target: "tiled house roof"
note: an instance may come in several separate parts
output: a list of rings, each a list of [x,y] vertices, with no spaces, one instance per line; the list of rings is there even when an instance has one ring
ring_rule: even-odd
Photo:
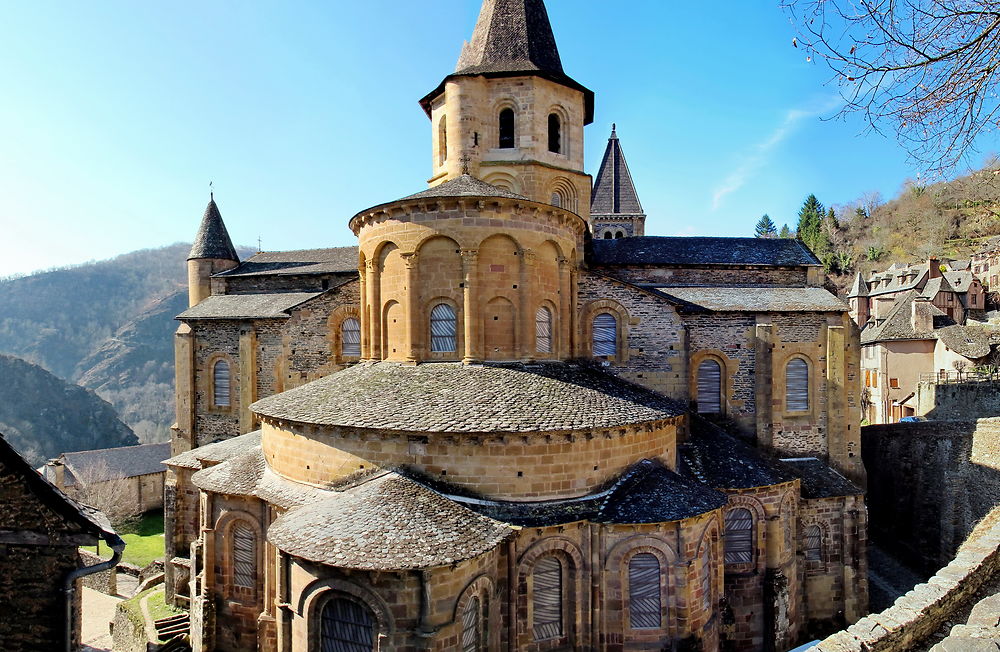
[[[357,274],[359,258],[358,246],[335,248],[258,253],[231,270],[222,272],[217,276],[298,275],[328,274],[335,273],[350,273]]]
[[[915,332],[912,325],[912,304],[918,296],[917,291],[911,290],[896,299],[892,307],[881,324],[868,326],[862,331],[861,338],[862,344],[891,340],[924,339],[935,339],[932,331],[922,332]],[[926,312],[931,319],[935,329],[956,323],[951,318],[927,301],[918,302],[917,310]]]
[[[226,228],[217,205],[213,197],[208,204],[187,260],[198,259],[220,259],[238,261],[240,260]]]
[[[791,472],[801,480],[801,493],[803,498],[812,499],[840,496],[848,496],[864,494],[863,490],[825,463],[815,458],[798,458],[796,459],[784,459],[780,462],[789,468]]]
[[[400,431],[453,433],[528,432],[606,428],[665,419],[681,414],[684,410],[671,399],[603,372],[578,365],[556,362],[529,365],[517,363],[473,365],[445,362],[409,366],[391,362],[358,364],[297,388],[260,400],[250,406],[255,413],[277,419],[322,425]]]
[[[784,239],[701,237],[676,237],[645,236],[608,240],[601,239],[592,241],[588,263],[598,266],[662,265],[790,266],[812,266],[821,264],[812,252],[798,240]]]
[[[865,297],[869,296],[869,290],[868,285],[859,271],[855,277],[852,287],[848,294],[848,298],[861,297]]]
[[[606,151],[594,184],[591,202],[591,215],[617,214],[639,215],[643,213],[615,128],[613,127]]]
[[[290,292],[286,293],[211,295],[198,304],[190,308],[175,318],[179,320],[244,319],[283,319],[288,318],[292,309],[322,294],[316,293]]]
[[[165,460],[164,464],[171,466],[199,469],[203,467],[205,462],[212,464],[218,464],[261,444],[261,430],[225,440],[208,444],[179,454],[169,459]]]
[[[714,489],[743,489],[774,485],[792,481],[797,477],[789,470],[754,447],[741,441],[699,418],[693,418],[691,422],[691,434],[686,443],[677,446],[682,470],[703,484]]]
[[[105,469],[110,473],[128,478],[163,472],[167,469],[163,463],[170,454],[170,442],[113,448],[65,453],[59,457],[65,466],[64,482],[66,486],[76,485],[76,473],[98,468]],[[44,468],[47,478],[52,471],[47,464]]]

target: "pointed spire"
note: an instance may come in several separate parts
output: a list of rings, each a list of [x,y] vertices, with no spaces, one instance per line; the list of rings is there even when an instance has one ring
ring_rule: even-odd
[[[214,200],[214,192],[210,192],[210,198],[188,259],[218,259],[239,262],[239,258],[224,223],[217,205]]]
[[[857,272],[852,288],[848,294],[848,298],[861,297],[865,297],[869,296],[868,286],[860,272]]]
[[[611,136],[596,179],[592,196],[591,213],[595,215],[623,214],[638,215],[643,213],[616,131],[616,125],[613,125]]]
[[[541,71],[563,75],[563,69],[555,39],[543,0],[484,0],[471,41],[466,43],[458,62],[455,72],[460,74]]]

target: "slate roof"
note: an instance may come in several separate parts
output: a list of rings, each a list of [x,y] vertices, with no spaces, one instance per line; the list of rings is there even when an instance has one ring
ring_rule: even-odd
[[[867,295],[848,295],[852,296],[875,296],[892,293],[900,293],[912,289],[925,286],[928,282],[929,271],[927,263],[906,264],[902,263],[894,263],[884,272],[874,272],[865,285]],[[879,287],[873,289],[872,282],[876,279],[880,280]],[[904,277],[900,283],[900,275]]]
[[[678,446],[681,469],[703,484],[714,489],[741,489],[775,485],[792,481],[796,478],[789,470],[754,447],[739,440],[700,418],[694,416],[691,421],[691,432],[687,441]]]
[[[855,279],[851,289],[847,295],[848,298],[861,297],[867,297],[869,293],[868,285],[863,278],[862,274],[858,272],[855,277]]]
[[[610,240],[592,240],[588,258],[590,264],[600,266],[655,265],[714,265],[753,266],[809,266],[821,264],[812,252],[798,240],[786,239],[642,236]]]
[[[393,472],[388,472],[362,480],[359,484],[340,491],[332,491],[320,501],[295,509],[279,517],[268,530],[267,539],[282,551],[302,559],[343,568],[370,570],[401,570],[440,567],[478,556],[500,545],[514,531],[507,525],[478,514],[420,484]]]
[[[464,174],[456,178],[439,185],[406,197],[399,201],[427,198],[456,197],[498,197],[531,201],[525,197],[481,180],[468,174]]]
[[[294,389],[258,401],[250,407],[257,414],[278,419],[331,426],[439,433],[533,432],[605,428],[664,419],[682,414],[684,408],[670,399],[599,370],[561,362],[527,365],[518,363],[473,365],[441,362],[409,366],[391,362],[371,362],[358,364]]]
[[[947,281],[948,285],[952,291],[960,293],[967,293],[974,279],[974,274],[970,271],[951,271],[942,273],[942,277]]]
[[[646,286],[667,298],[716,312],[736,311],[741,312],[795,312],[799,311],[838,312],[848,311],[848,307],[839,299],[823,288],[813,287],[789,288],[737,287],[686,287]]]
[[[204,445],[182,453],[166,460],[165,465],[196,469],[201,469],[206,461],[210,465],[220,463],[261,444],[261,430],[232,438]]]
[[[275,252],[261,252],[249,258],[233,269],[215,275],[223,277],[294,275],[347,274],[358,274],[359,250],[357,246],[345,247]]]
[[[912,304],[918,295],[916,290],[910,290],[897,298],[882,323],[878,325],[870,325],[863,330],[861,336],[862,344],[892,340],[935,339],[933,331],[923,332],[915,332],[912,326]],[[954,320],[927,301],[921,301],[917,311],[925,311],[930,315],[935,329],[954,324]]]
[[[827,464],[816,458],[781,459],[782,464],[789,468],[791,472],[801,480],[801,496],[806,499],[814,499],[841,496],[862,495],[864,491]]]
[[[949,269],[953,271],[970,271],[972,260],[953,260],[948,263]]]
[[[289,292],[284,293],[217,295],[211,296],[177,316],[177,320],[247,319],[283,319],[288,318],[292,309],[320,295],[324,292]]]
[[[208,204],[187,260],[198,259],[219,259],[239,261],[239,257],[232,242],[213,196]]]
[[[991,352],[993,343],[996,335],[999,331],[968,323],[964,325],[953,325],[934,330],[934,335],[949,349],[969,359],[976,359],[985,357]]]
[[[616,126],[613,125],[612,132],[592,191],[591,215],[617,214],[642,215],[643,211],[634,186],[616,131]]]
[[[266,465],[261,445],[257,444],[240,450],[230,449],[232,456],[228,459],[213,466],[209,466],[192,474],[192,483],[200,489],[220,494],[255,497],[285,510],[316,502],[322,499],[328,492],[322,489],[287,480],[270,470]]]
[[[59,458],[65,465],[64,484],[71,487],[77,483],[77,472],[99,467],[105,468],[111,473],[128,478],[163,472],[167,469],[162,462],[170,455],[170,442],[113,448],[64,453]],[[53,469],[47,464],[43,469],[47,479],[52,480]]]

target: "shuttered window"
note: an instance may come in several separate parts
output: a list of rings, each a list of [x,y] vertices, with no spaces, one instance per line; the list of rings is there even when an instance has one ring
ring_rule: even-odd
[[[593,325],[593,341],[592,343],[593,355],[598,357],[605,356],[612,356],[616,355],[617,349],[617,320],[614,315],[607,313],[601,313],[594,318]]]
[[[431,352],[455,352],[457,348],[456,338],[457,326],[455,311],[449,304],[438,304],[432,309],[430,318],[431,334]]]
[[[710,611],[713,605],[712,584],[712,576],[711,559],[707,545],[702,551],[700,560],[701,568],[701,577],[702,607],[705,612]]]
[[[366,606],[347,598],[336,598],[327,602],[323,609],[321,619],[321,652],[373,652],[375,648],[375,634],[373,613]]]
[[[699,413],[708,414],[717,414],[722,412],[721,404],[722,375],[720,362],[712,359],[705,359],[698,365],[697,388],[697,408]]]
[[[794,358],[787,363],[786,368],[786,411],[809,411],[809,368],[807,362],[800,358]]]
[[[661,601],[660,568],[659,561],[654,555],[647,553],[641,553],[633,556],[629,563],[629,612],[631,629],[655,629],[661,626]]]
[[[754,526],[752,513],[746,508],[737,508],[729,511],[725,517],[725,561],[726,565],[735,564],[747,564],[753,562],[753,540]]]
[[[473,597],[467,603],[464,611],[462,615],[462,635],[461,648],[462,652],[479,652],[482,650],[481,639],[482,641],[480,620],[481,614],[479,597]]]
[[[229,363],[223,360],[217,360],[213,367],[213,401],[215,406],[222,407],[226,407],[230,406],[230,368]]]
[[[233,585],[239,587],[253,589],[256,584],[256,539],[254,531],[251,527],[243,524],[235,524],[232,530],[233,574]]]
[[[549,556],[541,558],[536,564],[533,571],[533,632],[535,641],[560,637],[563,633],[562,604],[562,565],[559,560],[554,557]]]
[[[804,535],[804,555],[806,560],[817,562],[822,561],[822,531],[819,526],[813,525],[805,528]]]
[[[359,320],[353,318],[349,318],[344,320],[341,327],[342,343],[342,355],[346,357],[357,356],[361,356],[361,333]]]
[[[552,313],[547,307],[541,306],[536,313],[536,351],[540,353],[552,353]]]

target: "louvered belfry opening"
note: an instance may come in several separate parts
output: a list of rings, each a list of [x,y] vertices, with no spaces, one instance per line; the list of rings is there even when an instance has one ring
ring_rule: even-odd
[[[361,356],[361,333],[359,320],[354,318],[349,318],[344,320],[341,330],[342,340],[341,354],[346,357]]]
[[[328,601],[323,607],[321,619],[321,652],[372,652],[375,648],[375,639],[374,616],[370,609],[356,601],[345,598],[335,598]]]
[[[229,363],[224,360],[217,360],[213,367],[213,402],[215,406],[222,407],[226,407],[230,406],[230,370]]]
[[[822,531],[820,526],[812,525],[805,528],[803,545],[805,560],[813,562],[818,562],[822,561]]]
[[[432,309],[430,321],[431,331],[431,352],[455,352],[457,348],[456,334],[457,330],[457,321],[454,309],[449,304],[438,304]]]
[[[746,508],[735,508],[726,513],[725,520],[725,561],[726,565],[741,564],[753,564],[753,538],[754,526],[752,513]]]
[[[251,589],[256,586],[256,539],[254,530],[247,525],[237,524],[232,528],[232,544],[234,573],[233,578],[234,586]]]
[[[481,642],[482,640],[480,618],[480,601],[478,597],[473,597],[467,603],[464,611],[462,615],[462,633],[461,648],[462,652],[480,652],[482,648]]]
[[[615,356],[617,349],[617,320],[614,315],[607,313],[601,313],[594,318],[593,325],[593,340],[592,345],[593,351],[593,355],[598,357],[607,356]]]
[[[632,629],[656,629],[660,627],[661,619],[661,600],[660,569],[659,560],[651,553],[640,553],[633,556],[629,564],[629,609],[630,625]]]
[[[808,363],[800,358],[793,358],[786,366],[786,411],[809,411],[809,370]]]
[[[697,412],[704,414],[718,414],[722,412],[722,368],[718,361],[711,359],[705,359],[699,364],[697,374]]]
[[[541,558],[536,564],[533,571],[533,632],[535,640],[545,640],[559,637],[563,635],[562,600],[562,563],[554,557],[549,556]]]
[[[547,307],[541,306],[536,312],[536,351],[540,353],[552,353],[552,313]]]
[[[712,585],[712,570],[710,562],[710,556],[708,547],[707,546],[702,549],[700,558],[701,572],[702,606],[703,610],[707,612],[711,609],[713,604]]]

